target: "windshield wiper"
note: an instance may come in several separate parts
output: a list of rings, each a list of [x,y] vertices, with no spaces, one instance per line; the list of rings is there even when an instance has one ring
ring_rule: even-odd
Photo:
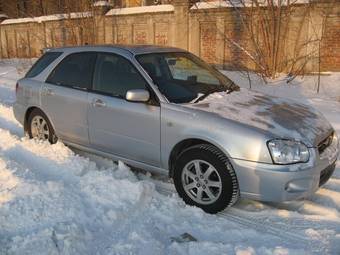
[[[195,100],[194,103],[198,103],[197,102],[201,101],[211,94],[217,92],[227,91],[225,87],[218,87],[220,88],[215,88],[211,89],[204,93]]]
[[[231,83],[231,84],[227,90],[227,94],[229,94],[234,91],[240,91],[240,87],[234,83]]]
[[[207,97],[211,94],[217,92],[221,92],[226,91],[227,94],[229,94],[233,92],[234,91],[239,91],[240,89],[240,87],[233,83],[229,88],[224,87],[224,86],[208,90],[208,91],[197,98],[193,103],[197,103],[197,102],[201,101]]]
[[[204,94],[198,97],[193,103],[198,103],[198,102],[203,100],[204,99],[209,95],[212,93],[204,93]]]

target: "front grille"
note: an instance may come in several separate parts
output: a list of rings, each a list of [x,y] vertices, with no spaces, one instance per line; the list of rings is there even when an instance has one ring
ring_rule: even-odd
[[[323,140],[318,144],[318,148],[319,154],[321,154],[331,145],[333,140],[333,135],[335,134],[331,133],[330,135]]]
[[[319,187],[325,184],[329,179],[332,175],[335,169],[335,161],[334,163],[328,166],[328,167],[321,171],[320,176]]]

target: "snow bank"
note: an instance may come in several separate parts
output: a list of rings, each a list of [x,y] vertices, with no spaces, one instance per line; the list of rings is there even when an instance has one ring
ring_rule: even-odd
[[[51,145],[47,143],[29,140],[23,136],[22,127],[14,118],[12,110],[15,82],[23,74],[21,61],[0,62],[0,131],[0,254],[67,254],[193,254],[337,254],[340,249],[340,169],[338,164],[334,177],[309,200],[280,204],[267,204],[254,201],[242,200],[235,207],[217,215],[209,215],[197,208],[186,206],[173,191],[175,187],[170,183],[164,183],[144,174],[137,174],[121,163],[116,164],[111,161],[90,154],[73,151],[61,143]],[[335,101],[330,102],[321,98],[311,100],[327,117],[335,115],[331,119],[333,126],[340,123],[340,110],[339,103]],[[185,232],[194,237],[196,241],[186,241],[179,238]],[[171,193],[164,193],[164,187],[170,187]]]
[[[253,73],[250,72],[251,83],[252,89],[263,92],[267,94],[292,98],[296,98],[307,102],[311,98],[320,98],[324,100],[330,99],[332,101],[340,101],[340,72],[334,72],[322,73],[320,79],[319,93],[317,92],[318,82],[318,75],[313,75],[299,76],[292,80],[284,74],[282,74],[277,78],[273,80],[268,80],[266,84],[262,78]],[[250,87],[248,78],[246,72],[228,71],[220,71],[240,86],[246,88]]]
[[[243,251],[249,249],[254,252],[263,250],[270,252],[277,250],[280,243],[280,239],[263,234],[260,241],[254,239],[256,231],[247,229],[225,219],[207,215],[198,209],[185,206],[177,196],[169,197],[161,195],[156,191],[153,183],[149,181],[140,181],[125,165],[112,165],[108,168],[99,168],[93,161],[75,154],[61,143],[55,145],[19,138],[7,131],[0,129],[0,182],[0,254],[80,254],[176,254],[180,253],[191,254],[200,254],[199,250],[212,252],[208,254],[224,252]],[[171,242],[171,238],[186,232],[192,233],[199,241],[195,243],[185,243]],[[273,241],[272,245],[261,244],[265,238]],[[244,241],[253,240],[247,242],[248,248],[243,245]],[[295,249],[291,247],[286,249],[294,252]]]

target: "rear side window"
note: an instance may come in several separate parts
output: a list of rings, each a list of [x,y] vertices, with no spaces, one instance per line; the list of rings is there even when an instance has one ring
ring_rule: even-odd
[[[25,77],[27,78],[31,78],[36,76],[39,74],[49,65],[63,53],[61,52],[47,52],[40,58],[37,61],[31,68],[27,73]]]
[[[53,84],[70,87],[84,89],[90,89],[92,84],[93,70],[96,58],[96,52],[83,52],[71,54],[65,57],[51,73],[47,79],[46,82]]]

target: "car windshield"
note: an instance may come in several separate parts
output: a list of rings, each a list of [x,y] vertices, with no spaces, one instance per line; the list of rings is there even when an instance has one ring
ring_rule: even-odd
[[[194,55],[186,52],[171,52],[169,53],[156,53],[137,55],[137,60],[159,88],[160,92],[172,103],[195,103],[200,101],[212,93],[217,92],[226,91],[230,92],[239,88],[229,79]]]

